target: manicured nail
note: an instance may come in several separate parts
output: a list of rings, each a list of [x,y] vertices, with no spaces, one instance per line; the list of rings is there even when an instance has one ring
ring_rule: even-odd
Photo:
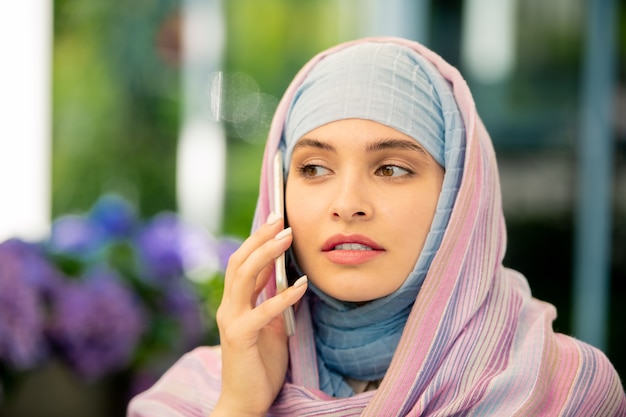
[[[300,287],[304,285],[308,282],[308,279],[306,275],[304,275],[298,279],[293,285],[294,288],[296,288]]]
[[[275,239],[278,240],[280,240],[287,237],[287,236],[291,235],[292,231],[291,227],[289,227],[287,228],[282,230],[277,234],[275,235]]]
[[[267,224],[274,224],[280,220],[281,218],[281,217],[278,213],[272,212],[271,212],[267,219]]]

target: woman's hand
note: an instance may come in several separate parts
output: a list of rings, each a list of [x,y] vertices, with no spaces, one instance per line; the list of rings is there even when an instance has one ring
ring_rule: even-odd
[[[260,416],[265,415],[283,385],[288,363],[288,344],[283,325],[282,312],[301,298],[306,290],[306,276],[299,279],[294,286],[257,306],[255,301],[274,270],[274,259],[289,248],[292,241],[291,228],[283,229],[283,219],[271,214],[266,224],[253,233],[230,258],[226,272],[223,298],[217,312],[217,322],[219,329],[222,352],[222,392],[212,416],[222,415],[235,416]]]

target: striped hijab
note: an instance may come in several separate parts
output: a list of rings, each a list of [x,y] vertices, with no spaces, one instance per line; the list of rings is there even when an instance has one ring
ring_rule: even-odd
[[[381,380],[386,373],[420,288],[445,231],[461,179],[465,140],[465,131],[462,118],[450,85],[430,62],[412,49],[392,43],[361,42],[327,57],[312,69],[300,85],[288,111],[283,135],[279,148],[284,150],[284,170],[288,170],[293,150],[299,138],[316,128],[334,121],[355,118],[375,121],[405,134],[415,140],[446,170],[434,215],[424,246],[414,267],[405,279],[401,287],[392,293],[362,305],[342,301],[329,296],[309,281],[310,302],[321,390],[336,397],[346,397],[354,394],[353,388],[346,381],[346,377],[364,381]]]
[[[296,318],[297,334],[290,339],[290,367],[285,384],[270,411],[273,416],[451,416],[626,416],[626,397],[616,371],[601,351],[551,329],[556,312],[553,306],[532,298],[526,279],[517,272],[503,267],[506,237],[496,161],[490,138],[476,112],[470,91],[458,71],[422,45],[397,38],[370,38],[375,42],[392,42],[410,47],[430,61],[451,84],[466,127],[466,146],[463,176],[447,228],[411,312],[390,366],[378,389],[346,398],[332,398],[320,390],[311,321],[307,303],[302,303]],[[129,416],[207,416],[219,396],[221,366],[219,347],[203,347],[190,352],[169,370],[154,387],[134,399],[129,406]],[[254,228],[258,227],[269,214],[271,161],[278,146],[287,109],[295,91],[310,69],[326,56],[349,46],[352,42],[337,46],[314,57],[295,78],[279,105],[268,137]],[[275,291],[270,283],[264,296],[271,296]]]

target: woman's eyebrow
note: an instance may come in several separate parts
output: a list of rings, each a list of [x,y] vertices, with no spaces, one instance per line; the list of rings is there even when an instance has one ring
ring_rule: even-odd
[[[303,148],[310,147],[315,148],[326,151],[332,152],[336,152],[336,150],[333,146],[329,144],[313,138],[302,138],[296,143],[294,147],[294,151],[299,148]]]
[[[383,138],[385,139],[380,139],[368,144],[366,147],[366,152],[372,152],[393,149],[408,150],[417,152],[423,155],[429,155],[427,151],[414,140],[391,138]],[[330,152],[336,152],[336,148],[330,144],[314,138],[303,138],[298,141],[294,147],[294,151],[300,148],[314,148]]]
[[[425,155],[428,155],[428,152],[414,140],[399,139],[391,138],[387,138],[378,140],[367,145],[366,150],[369,151],[378,151],[390,149],[395,149],[410,150],[418,152]]]

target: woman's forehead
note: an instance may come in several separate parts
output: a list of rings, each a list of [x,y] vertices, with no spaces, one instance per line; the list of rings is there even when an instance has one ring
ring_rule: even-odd
[[[374,121],[359,119],[347,119],[329,123],[309,132],[297,141],[293,149],[293,153],[303,150],[310,149],[327,152],[336,153],[343,148],[348,148],[349,151],[371,153],[389,151],[406,151],[415,152],[432,160],[432,155],[415,139],[397,130]]]

